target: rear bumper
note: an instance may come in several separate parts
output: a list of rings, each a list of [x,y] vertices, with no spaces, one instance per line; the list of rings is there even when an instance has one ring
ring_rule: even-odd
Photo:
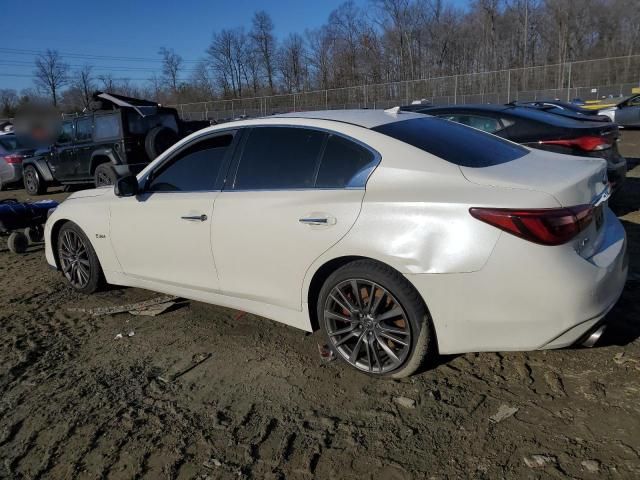
[[[2,173],[2,182],[6,184],[15,183],[22,181],[23,175],[23,169],[21,165],[10,164],[4,169]]]
[[[432,316],[440,352],[445,354],[478,351],[532,350],[564,347],[575,343],[594,327],[616,303],[624,287],[628,269],[626,237],[622,224],[607,208],[604,238],[598,251],[587,260],[577,254],[571,246],[547,247],[535,245],[503,232],[486,266],[480,271],[466,274],[406,275],[423,297]]]

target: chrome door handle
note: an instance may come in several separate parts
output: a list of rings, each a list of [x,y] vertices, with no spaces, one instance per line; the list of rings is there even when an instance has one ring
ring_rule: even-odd
[[[325,226],[332,225],[336,225],[336,219],[333,217],[309,217],[307,218],[300,218],[298,222],[308,225]]]
[[[207,215],[203,214],[202,215],[188,216],[182,216],[181,219],[189,221],[199,221],[203,222],[207,220],[208,219]]]
[[[300,218],[299,221],[301,223],[313,225],[324,225],[328,224],[328,219],[326,218]]]

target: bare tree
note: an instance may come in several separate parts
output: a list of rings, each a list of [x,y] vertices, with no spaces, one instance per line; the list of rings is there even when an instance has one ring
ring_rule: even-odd
[[[265,71],[270,92],[274,94],[274,60],[276,53],[277,46],[275,37],[273,33],[274,26],[270,16],[264,11],[259,11],[254,13],[252,21],[252,28],[250,34],[254,49],[258,52],[259,59]]]
[[[302,91],[307,79],[306,55],[303,38],[298,33],[292,33],[284,41],[279,51],[279,66],[286,91],[290,93]]]
[[[69,64],[64,63],[58,51],[48,49],[46,52],[38,56],[35,61],[36,70],[34,71],[35,79],[34,81],[37,87],[47,92],[51,97],[53,105],[57,107],[59,91],[62,87],[68,83]]]
[[[92,72],[93,68],[89,65],[84,65],[81,69],[75,72],[73,86],[78,91],[83,108],[87,108],[92,100],[93,91],[95,90],[95,84]]]
[[[209,70],[207,63],[203,61],[197,63],[191,76],[190,83],[197,89],[199,94],[203,96],[205,100],[213,97],[215,93],[214,84],[214,79]]]
[[[248,51],[247,38],[242,28],[233,30],[229,30],[225,29],[218,33],[214,33],[212,41],[207,51],[210,64],[217,73],[219,82],[224,90],[225,94],[241,98],[243,89],[243,79],[245,75],[246,63]]]
[[[112,74],[108,73],[106,74],[102,74],[98,76],[98,80],[101,82],[102,90],[111,93],[115,93],[116,87],[116,83]]]
[[[10,117],[14,115],[18,102],[18,96],[15,90],[11,89],[0,89],[0,115],[3,117]]]
[[[183,66],[183,59],[180,55],[175,53],[173,49],[169,49],[162,47],[159,52],[162,57],[162,70],[165,80],[174,93],[175,94],[178,89],[179,74]]]

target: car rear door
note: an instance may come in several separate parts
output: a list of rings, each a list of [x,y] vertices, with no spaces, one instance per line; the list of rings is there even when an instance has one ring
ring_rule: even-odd
[[[301,289],[306,271],[316,258],[340,240],[349,230],[359,215],[366,179],[380,157],[375,152],[349,138],[319,130],[290,126],[260,126],[246,131],[227,184],[215,203],[212,230],[213,251],[220,278],[222,291],[226,294],[301,311]]]
[[[75,147],[74,142],[75,122],[73,119],[63,122],[61,132],[55,144],[52,148],[48,161],[49,166],[56,180],[63,181],[68,179],[72,175],[75,158]]]
[[[220,287],[211,247],[211,224],[214,206],[234,145],[235,131],[225,131],[199,137],[176,152],[151,171],[142,181],[141,193],[134,197],[115,198],[111,205],[110,233],[113,247],[124,273],[132,277],[190,289],[216,292]]]
[[[93,140],[94,117],[92,115],[79,118],[76,122],[76,140],[75,155],[73,173],[74,179],[79,180],[86,180],[91,179],[90,167],[91,155],[94,149]]]

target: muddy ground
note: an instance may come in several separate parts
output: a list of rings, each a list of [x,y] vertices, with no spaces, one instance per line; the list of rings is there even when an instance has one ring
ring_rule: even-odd
[[[365,478],[388,479],[429,478],[640,478],[640,253],[640,166],[635,160],[619,213],[628,232],[635,280],[630,280],[619,303],[609,315],[611,326],[596,348],[522,353],[486,353],[444,357],[430,369],[403,381],[377,381],[337,363],[321,364],[317,349],[318,338],[268,320],[196,302],[154,318],[121,314],[94,318],[68,309],[116,305],[155,297],[152,291],[114,288],[90,297],[74,293],[45,263],[42,246],[35,246],[23,257],[0,251],[0,478],[114,478],[213,478]],[[640,158],[640,132],[625,132],[622,148],[626,156]],[[23,191],[9,191],[0,196],[26,198]],[[505,418],[495,423],[490,419],[500,411]],[[67,194],[57,193],[47,197],[61,199]]]

